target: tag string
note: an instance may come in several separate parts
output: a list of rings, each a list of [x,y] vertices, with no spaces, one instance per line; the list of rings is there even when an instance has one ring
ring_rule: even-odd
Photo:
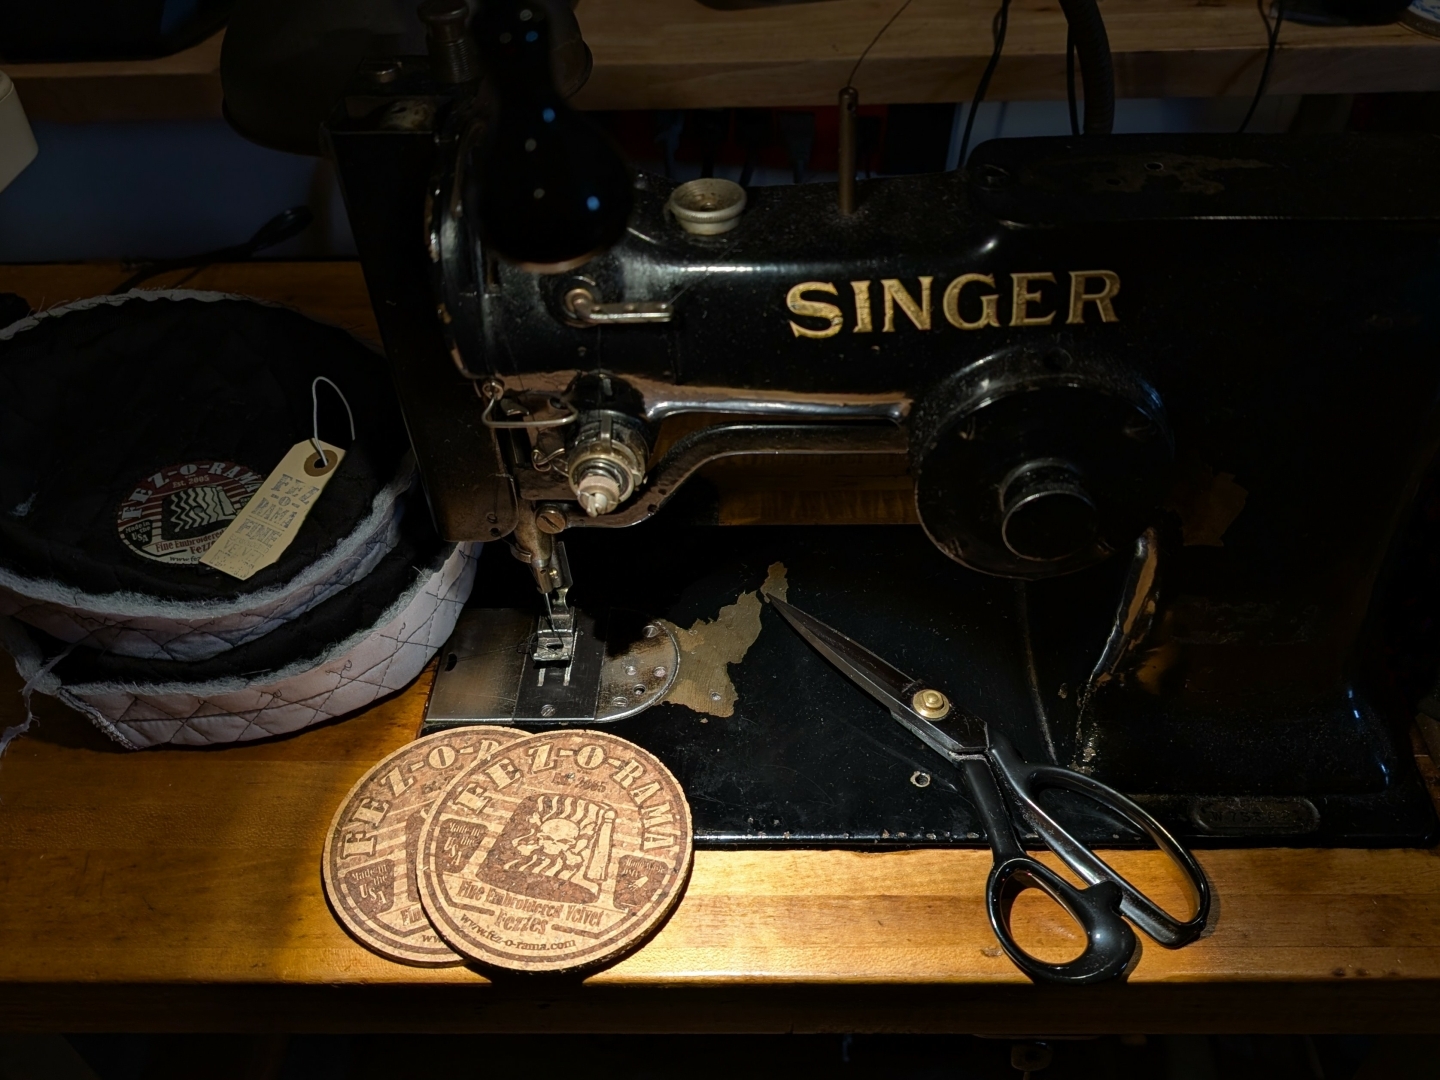
[[[345,396],[338,386],[327,377],[319,376],[312,381],[312,434],[311,441],[319,457],[321,467],[329,468],[329,462],[319,442],[318,411],[318,385],[323,382],[331,387],[340,399],[346,410],[349,423],[350,436],[352,443],[356,436],[355,424],[352,410]]]
[[[12,742],[29,731],[37,721],[32,706],[32,694],[38,682],[47,675],[76,648],[78,643],[72,643],[61,652],[47,661],[28,678],[20,690],[27,717],[23,722],[0,731],[0,758]]]

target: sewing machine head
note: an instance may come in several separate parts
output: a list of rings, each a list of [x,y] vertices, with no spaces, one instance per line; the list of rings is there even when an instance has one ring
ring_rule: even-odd
[[[852,213],[843,213],[834,183],[754,188],[633,176],[523,52],[547,49],[545,8],[516,4],[476,26],[480,61],[372,60],[357,75],[327,132],[434,515],[448,538],[509,541],[531,567],[559,636],[537,640],[536,656],[568,657],[565,539],[574,551],[597,531],[633,526],[633,544],[646,544],[645,525],[705,463],[732,456],[890,454],[913,480],[915,517],[955,570],[1039,583],[1122,563],[1072,636],[1091,650],[1069,698],[1078,739],[1148,717],[1358,717],[1355,680],[1363,628],[1391,541],[1437,444],[1440,142],[1421,137],[1154,135],[998,140],[978,147],[963,172],[861,182]],[[1066,594],[1032,585],[1033,605]]]
[[[654,514],[704,462],[739,454],[908,454],[918,517],[939,549],[975,571],[1031,579],[1072,572],[1132,547],[1175,504],[1176,464],[1240,476],[1303,445],[1308,467],[1295,469],[1266,511],[1293,514],[1307,474],[1355,475],[1371,493],[1409,491],[1415,471],[1363,460],[1379,448],[1355,437],[1354,388],[1403,369],[1428,386],[1434,314],[1415,305],[1434,264],[1434,140],[1310,137],[1145,136],[997,141],[978,148],[967,172],[865,182],[854,214],[840,213],[833,184],[743,190],[725,180],[675,184],[643,173],[631,181],[616,153],[537,71],[547,51],[545,9],[498,5],[499,16],[476,28],[483,65],[446,84],[418,57],[368,64],[329,129],[367,272],[398,369],[433,508],[446,535],[458,539],[515,538],[534,555],[565,531],[630,526]],[[702,415],[708,419],[656,457],[657,434],[669,418]],[[424,321],[392,284],[425,262]],[[1424,458],[1424,423],[1406,460]],[[1333,392],[1336,415],[1314,411]]]

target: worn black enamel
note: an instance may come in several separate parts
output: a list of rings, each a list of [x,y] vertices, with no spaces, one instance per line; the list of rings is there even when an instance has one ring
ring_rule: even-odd
[[[1267,843],[1347,845],[1423,844],[1434,836],[1436,819],[1413,763],[1401,715],[1381,711],[1362,677],[1336,696],[1311,699],[1284,716],[1230,707],[1178,716],[1143,691],[1109,704],[1087,760],[1075,696],[1100,651],[1121,585],[1115,562],[1067,578],[1023,584],[977,574],[951,563],[914,527],[715,527],[671,525],[662,518],[648,524],[644,545],[626,534],[597,530],[572,538],[567,550],[579,585],[572,597],[582,608],[641,607],[687,628],[761,585],[772,562],[785,563],[791,600],[915,676],[924,677],[1007,734],[1026,758],[1078,767],[1140,801],[1178,835],[1197,845]],[[733,716],[713,718],[668,703],[608,727],[654,752],[676,773],[692,802],[699,843],[715,846],[983,845],[978,819],[953,768],[914,739],[767,608],[758,640],[730,673],[739,696]],[[532,579],[498,544],[483,556],[474,605],[535,608]],[[1135,843],[1139,838],[1077,797],[1055,794],[1057,811],[1086,843]],[[1040,662],[1033,687],[1027,676],[1026,624]],[[932,777],[925,788],[911,782],[917,771]]]

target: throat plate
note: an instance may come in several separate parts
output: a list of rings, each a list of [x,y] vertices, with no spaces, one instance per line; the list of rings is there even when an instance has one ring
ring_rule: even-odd
[[[588,612],[574,611],[573,649],[567,661],[543,663],[534,659],[536,642],[549,632],[549,619],[511,608],[475,608],[464,612],[445,649],[427,707],[425,730],[468,724],[521,722],[572,726],[612,721],[637,714],[662,699],[673,683],[679,661],[676,640],[665,626],[632,612],[611,610],[600,619]]]

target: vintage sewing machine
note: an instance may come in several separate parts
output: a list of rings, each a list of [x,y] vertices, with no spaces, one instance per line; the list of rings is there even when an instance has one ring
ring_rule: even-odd
[[[432,27],[433,55],[366,62],[327,127],[364,268],[435,518],[447,538],[488,542],[471,618],[443,657],[429,723],[610,724],[669,761],[689,791],[702,844],[975,844],[975,818],[950,776],[748,594],[781,573],[798,604],[919,669],[967,672],[950,694],[1006,730],[1025,754],[1077,767],[1134,796],[1192,843],[1429,844],[1437,827],[1406,733],[1413,707],[1381,661],[1385,599],[1415,583],[1395,552],[1440,435],[1440,141],[1415,137],[1093,136],[987,142],[965,172],[864,181],[847,197],[825,183],[735,191],[623,174],[523,54],[471,49],[457,25]],[[762,463],[784,454],[840,462],[885,455],[913,479],[916,526],[735,527],[706,526],[701,470],[723,457]],[[1068,808],[1087,840],[1130,841],[1103,813]],[[532,23],[481,27],[476,36],[545,30],[539,8]]]

